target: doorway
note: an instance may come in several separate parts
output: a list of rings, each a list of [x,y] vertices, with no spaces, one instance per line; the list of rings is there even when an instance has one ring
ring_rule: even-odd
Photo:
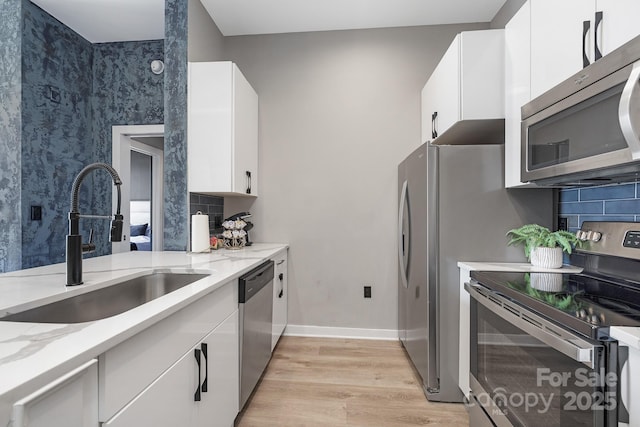
[[[122,242],[112,242],[112,253],[127,252],[133,250],[148,250],[159,251],[163,250],[163,167],[164,125],[134,125],[132,126],[112,126],[112,165],[119,173],[123,183],[121,187],[121,212],[124,217]],[[113,205],[115,212],[117,201],[116,192],[114,187]]]

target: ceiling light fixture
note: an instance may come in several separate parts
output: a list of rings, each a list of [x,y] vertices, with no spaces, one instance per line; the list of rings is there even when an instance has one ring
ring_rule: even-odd
[[[161,74],[164,70],[164,64],[162,60],[152,60],[150,66],[151,64],[151,69],[154,74]]]

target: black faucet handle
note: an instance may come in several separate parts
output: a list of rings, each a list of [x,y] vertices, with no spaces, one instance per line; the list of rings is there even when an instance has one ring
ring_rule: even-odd
[[[82,244],[82,252],[85,253],[91,253],[95,251],[96,247],[96,246],[93,242],[94,230],[90,229],[89,239],[88,243],[86,243]]]
[[[111,221],[110,242],[121,242],[123,233],[123,221],[124,217],[120,214],[115,214],[113,219]]]

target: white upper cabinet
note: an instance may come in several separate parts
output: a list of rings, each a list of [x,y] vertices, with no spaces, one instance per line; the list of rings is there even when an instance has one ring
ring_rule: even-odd
[[[593,46],[593,31],[587,29],[584,38],[585,47],[583,51],[583,25],[592,25],[591,21],[594,16],[595,0],[530,0],[531,14],[531,97],[535,98],[583,68],[583,54],[589,55],[589,46]]]
[[[520,180],[521,168],[521,107],[579,71],[600,55],[606,55],[639,34],[640,28],[635,21],[640,14],[640,0],[564,0],[560,2],[553,0],[528,0],[505,27],[505,90],[505,187],[533,186]],[[596,40],[598,48],[596,53]]]
[[[503,131],[504,107],[504,45],[503,30],[466,31],[457,35],[424,87],[421,94],[422,124],[422,140],[440,144],[500,143],[504,140]]]
[[[242,195],[257,196],[258,184],[258,96],[236,65],[231,62],[202,62],[189,64],[188,97],[188,187],[190,192],[224,195]]]
[[[586,66],[620,46],[640,33],[640,27],[637,23],[637,18],[640,14],[640,3],[636,0],[530,0],[531,14],[531,94],[533,99],[576,73]]]
[[[531,47],[530,43],[531,17],[530,4],[526,2],[505,27],[505,188],[522,186],[526,184],[521,182],[520,176],[521,162],[521,106],[531,100]]]
[[[636,0],[596,0],[596,12],[602,12],[602,18],[600,26],[598,29],[598,40],[603,56],[640,34],[640,27],[638,23],[638,18],[640,15],[640,1]]]

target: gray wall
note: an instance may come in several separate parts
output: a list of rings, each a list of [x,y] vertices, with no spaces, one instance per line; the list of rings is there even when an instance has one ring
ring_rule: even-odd
[[[151,201],[151,183],[152,161],[151,156],[134,151],[131,151],[131,192],[130,199],[138,201]]]
[[[254,203],[225,199],[225,214],[251,207],[255,227],[251,234],[254,241],[287,242],[291,245],[289,271],[289,324],[384,329],[397,329],[397,164],[420,144],[420,91],[457,32],[467,29],[487,28],[487,24],[424,27],[232,37],[225,39],[226,58],[235,61],[259,95],[260,133],[259,196]],[[363,299],[364,284],[373,286],[373,299]]]
[[[223,59],[223,54],[224,38],[216,25],[212,20],[200,0],[189,0],[188,27],[188,60],[192,62],[199,62],[221,60]]]
[[[497,13],[493,19],[490,24],[490,28],[497,29],[504,28],[506,24],[515,14],[526,2],[526,0],[507,0],[501,9]]]

